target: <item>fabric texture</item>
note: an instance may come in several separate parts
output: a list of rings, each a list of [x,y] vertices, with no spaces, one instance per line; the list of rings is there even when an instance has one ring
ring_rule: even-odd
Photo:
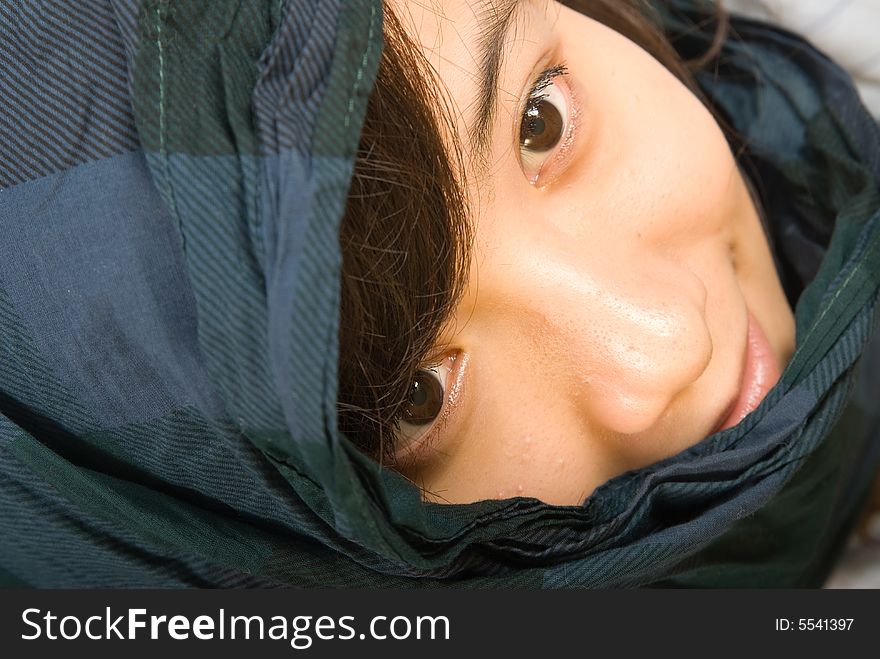
[[[424,503],[411,483],[362,456],[336,429],[336,375],[340,256],[337,236],[359,132],[382,46],[380,0],[85,0],[79,3],[13,0],[0,6],[0,225],[7,238],[0,245],[0,574],[6,585],[49,587],[168,586],[452,586],[456,587],[815,586],[822,584],[851,526],[880,458],[880,343],[874,330],[880,281],[880,133],[843,71],[803,41],[762,23],[739,20],[718,61],[698,78],[702,88],[744,143],[743,165],[763,202],[779,271],[797,317],[797,349],[780,382],[744,421],[663,462],[614,478],[578,506],[558,507],[523,498],[448,506]],[[710,39],[699,2],[657,3],[674,44],[686,57],[704,51]]]
[[[880,46],[876,38],[877,27],[880,23],[880,4],[875,0],[724,0],[725,7],[732,11],[777,24],[804,36],[843,66],[853,77],[866,105],[876,118],[880,118]]]

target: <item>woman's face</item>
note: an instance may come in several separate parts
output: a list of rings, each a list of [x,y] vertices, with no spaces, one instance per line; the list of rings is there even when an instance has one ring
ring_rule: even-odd
[[[577,504],[607,479],[675,454],[741,419],[776,381],[794,348],[794,319],[780,285],[757,212],[718,124],[697,98],[657,61],[622,35],[555,2],[437,0],[416,3],[397,0],[392,5],[411,38],[420,44],[455,112],[459,140],[464,146],[476,239],[467,290],[438,346],[437,366],[427,376],[443,387],[442,408],[402,425],[398,468],[437,501],[460,502],[529,495],[553,504]],[[485,81],[486,60],[501,45],[498,79]],[[506,31],[492,35],[492,27],[510,6],[514,9]],[[485,107],[494,108],[486,122],[478,118]]]

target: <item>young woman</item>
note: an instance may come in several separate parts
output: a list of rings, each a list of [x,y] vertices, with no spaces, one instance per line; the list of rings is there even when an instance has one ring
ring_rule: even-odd
[[[880,343],[873,328],[880,274],[880,132],[843,72],[802,40],[763,24],[726,18],[715,4],[704,0],[474,1],[255,0],[251,3],[103,1],[12,5],[0,9],[0,220],[6,239],[0,245],[0,583],[54,587],[212,585],[554,587],[820,585],[863,506],[880,454]]]
[[[777,275],[758,208],[722,130],[685,67],[651,21],[652,12],[638,2],[535,2],[446,0],[438,3],[385,3],[386,49],[370,105],[341,242],[345,253],[341,355],[342,426],[367,449],[414,481],[431,501],[458,502],[526,495],[554,504],[579,504],[599,485],[614,477],[673,455],[746,417],[776,382],[794,350],[794,317]],[[421,122],[406,125],[415,105]]]

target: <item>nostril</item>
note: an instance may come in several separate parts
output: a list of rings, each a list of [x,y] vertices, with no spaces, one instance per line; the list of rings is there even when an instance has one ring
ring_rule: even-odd
[[[635,435],[646,431],[655,425],[664,414],[668,406],[668,402],[657,397],[645,398],[634,396],[628,392],[618,391],[616,397],[604,410],[604,419],[603,424],[606,429],[621,435]]]

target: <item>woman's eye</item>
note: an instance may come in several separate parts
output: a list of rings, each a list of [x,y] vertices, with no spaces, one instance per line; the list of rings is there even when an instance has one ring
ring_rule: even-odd
[[[531,93],[521,120],[519,140],[520,146],[520,157],[524,171],[531,182],[535,183],[542,168],[548,158],[558,146],[565,136],[569,121],[569,112],[567,98],[561,87],[552,80],[565,72],[561,66],[544,72]]]
[[[433,422],[441,412],[444,400],[444,387],[437,372],[431,369],[422,369],[416,375],[411,386],[410,395],[403,413],[403,421],[410,425],[423,426]]]
[[[404,446],[413,442],[426,433],[440,416],[446,400],[447,379],[450,371],[450,366],[445,362],[436,366],[420,369],[413,379],[406,404],[399,420],[399,438]]]

